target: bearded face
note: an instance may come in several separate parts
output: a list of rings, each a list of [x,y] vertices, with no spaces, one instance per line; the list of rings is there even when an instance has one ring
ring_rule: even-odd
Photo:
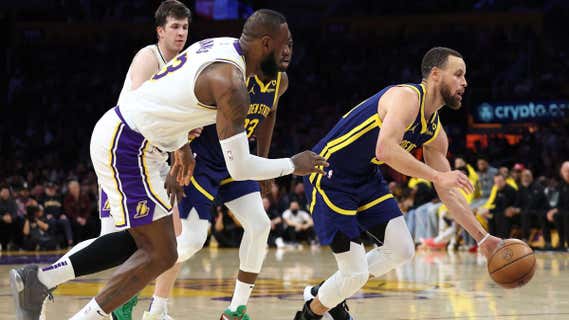
[[[456,110],[460,109],[462,105],[462,93],[456,92],[453,94],[451,87],[451,86],[445,83],[442,83],[441,90],[441,95],[443,98],[445,105],[446,105],[451,108],[451,109]]]
[[[275,51],[273,50],[270,54],[261,61],[261,70],[264,76],[271,78],[276,78],[278,72],[281,71],[285,71],[283,70],[279,70],[279,66],[277,63],[275,56]]]

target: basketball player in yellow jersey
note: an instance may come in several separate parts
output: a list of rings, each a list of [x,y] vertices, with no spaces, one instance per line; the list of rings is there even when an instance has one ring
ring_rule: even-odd
[[[423,58],[421,67],[423,80],[420,84],[399,84],[386,87],[348,112],[312,150],[329,160],[328,175],[305,177],[305,189],[311,202],[309,207],[314,219],[315,229],[322,244],[329,244],[338,265],[338,271],[319,286],[306,288],[304,294],[306,302],[302,310],[296,314],[295,320],[325,319],[352,320],[344,301],[362,288],[370,276],[379,277],[411,259],[414,253],[414,244],[401,213],[382,176],[377,164],[384,163],[401,173],[433,182],[440,198],[454,216],[456,221],[478,242],[481,252],[487,256],[499,245],[500,239],[489,235],[477,221],[460,189],[470,193],[474,189],[467,177],[461,171],[451,171],[447,158],[448,138],[439,120],[438,111],[445,105],[456,110],[461,107],[462,96],[467,86],[465,61],[458,52],[448,48],[437,47],[428,51]],[[368,232],[382,242],[382,246],[366,253],[360,238],[361,232]],[[416,159],[410,152],[419,147],[423,147],[424,163]]]

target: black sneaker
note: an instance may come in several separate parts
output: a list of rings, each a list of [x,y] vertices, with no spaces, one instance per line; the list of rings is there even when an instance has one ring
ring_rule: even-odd
[[[304,306],[302,311],[297,311],[294,320],[318,320],[323,319],[323,316],[320,316],[315,314],[310,310],[309,305],[312,300],[305,302]]]
[[[326,313],[324,314],[323,319],[330,320],[356,320],[349,313],[349,308],[345,300],[344,300]],[[305,301],[310,301],[316,297],[319,289],[324,282],[324,281],[316,286],[309,286],[305,287],[303,296]]]

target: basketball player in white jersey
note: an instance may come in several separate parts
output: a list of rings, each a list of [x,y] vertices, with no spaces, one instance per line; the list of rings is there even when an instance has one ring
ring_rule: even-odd
[[[173,163],[169,174],[179,185],[189,185],[194,161],[188,142],[188,132],[193,129],[216,123],[223,155],[229,172],[234,180],[264,180],[290,174],[303,175],[325,172],[319,168],[329,166],[324,158],[308,151],[284,159],[267,159],[251,155],[243,124],[249,107],[249,97],[245,84],[245,78],[256,73],[272,74],[287,64],[290,33],[284,16],[271,10],[258,10],[246,21],[241,38],[219,38],[204,40],[189,47],[138,89],[126,94],[120,106],[110,110],[98,121],[93,132],[90,150],[95,171],[102,189],[107,193],[115,225],[123,230],[99,237],[90,245],[57,264],[38,270],[38,266],[30,265],[11,271],[11,284],[19,313],[39,314],[42,302],[57,285],[83,275],[95,273],[120,265],[103,290],[70,320],[106,319],[109,313],[132,297],[157,276],[173,266],[178,257],[170,205],[160,170],[165,160],[162,152],[174,152]],[[45,279],[58,279],[50,283]]]
[[[158,42],[140,49],[133,59],[128,70],[118,101],[119,106],[127,93],[140,87],[142,83],[148,80],[161,69],[182,50],[186,44],[191,16],[190,10],[182,3],[176,0],[165,0],[157,9],[154,16]],[[171,281],[175,280],[181,265],[177,263],[174,267],[159,277],[155,289],[152,307],[165,315],[167,311],[167,298],[170,287],[162,285],[165,281]],[[99,200],[99,208],[101,224],[101,236],[109,233],[118,231],[110,214],[110,208],[106,193],[100,189]],[[137,295],[113,312],[112,319],[117,320],[132,320],[132,308],[137,304]],[[61,258],[57,262],[63,261],[73,254],[92,243],[96,239],[89,239],[77,244]],[[174,223],[177,237],[182,231],[176,206],[173,213]],[[165,177],[170,169],[165,162],[161,170],[161,175]],[[199,130],[194,133],[199,135]],[[163,318],[168,320],[167,315]]]

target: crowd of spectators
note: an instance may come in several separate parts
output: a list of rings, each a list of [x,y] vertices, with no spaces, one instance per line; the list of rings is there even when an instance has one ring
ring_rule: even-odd
[[[469,108],[482,101],[510,101],[534,99],[561,99],[569,97],[569,75],[559,70],[569,70],[569,47],[561,39],[563,30],[554,24],[568,8],[563,1],[529,1],[523,7],[508,1],[473,0],[444,5],[442,1],[430,0],[417,7],[405,5],[410,1],[393,2],[363,1],[359,7],[348,1],[331,1],[325,14],[336,16],[383,15],[429,15],[435,13],[538,12],[541,21],[456,25],[452,28],[428,28],[418,33],[404,27],[386,32],[379,30],[351,30],[345,25],[320,23],[322,15],[308,24],[295,14],[288,15],[295,45],[289,74],[290,86],[282,98],[271,150],[272,157],[286,156],[314,145],[333,125],[344,112],[388,84],[420,81],[420,58],[427,49],[435,45],[450,46],[463,53],[467,63],[469,85],[463,111],[442,113],[442,120],[451,139],[451,154],[464,154],[463,169],[470,163],[469,175],[477,174],[481,193],[472,200],[473,207],[489,210],[477,210],[480,219],[502,236],[520,226],[520,237],[530,240],[532,226],[538,225],[543,232],[546,245],[552,245],[548,230],[561,228],[565,222],[562,208],[558,208],[555,199],[563,199],[558,168],[569,152],[568,122],[529,129],[513,128],[522,140],[512,144],[496,133],[489,134],[487,146],[466,147]],[[0,91],[0,103],[5,107],[0,126],[0,237],[2,248],[42,248],[67,247],[98,233],[96,179],[89,163],[89,139],[95,121],[116,102],[130,61],[136,50],[154,41],[151,14],[160,1],[89,1],[34,1],[12,4],[0,17],[0,23],[10,34],[0,52],[0,68],[5,74]],[[263,201],[273,225],[269,242],[276,246],[296,241],[316,242],[309,215],[305,215],[307,200],[301,183],[282,178]],[[460,231],[440,206],[429,183],[415,179],[407,180],[387,169],[386,174],[393,182],[390,187],[399,200],[416,240],[436,238],[438,232]],[[221,246],[235,246],[242,233],[240,225],[222,205],[215,208],[212,232]],[[494,187],[504,185],[491,167],[512,167],[517,161],[523,164],[515,196],[506,183],[497,193],[508,199],[484,206]],[[542,201],[528,201],[522,184],[527,169],[535,179],[530,190],[542,185],[548,201],[545,224],[540,213],[547,208],[533,208]],[[75,23],[83,25],[71,40],[45,31],[32,22],[66,22],[70,32]],[[240,30],[230,30],[225,34],[212,34],[201,28],[198,16],[190,29],[190,42],[213,36],[240,34]],[[127,28],[108,28],[109,32],[99,32],[88,24],[95,22],[102,26],[118,22],[144,27],[148,32],[133,32]],[[515,180],[516,170],[501,171],[505,181]],[[476,159],[482,154],[487,156],[489,169],[484,169],[484,161]],[[525,207],[531,207],[530,219],[522,219]],[[468,245],[474,243],[466,235],[459,240]],[[262,1],[262,5],[278,6],[278,2]]]

